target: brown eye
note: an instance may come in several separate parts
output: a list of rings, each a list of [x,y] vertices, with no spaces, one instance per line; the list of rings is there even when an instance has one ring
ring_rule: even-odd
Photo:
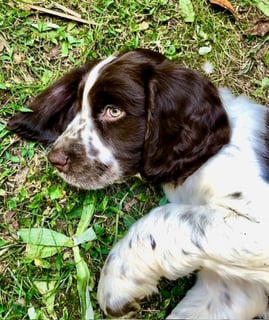
[[[106,110],[106,116],[114,119],[118,118],[123,115],[123,111],[120,109],[114,106],[107,106],[105,112]]]

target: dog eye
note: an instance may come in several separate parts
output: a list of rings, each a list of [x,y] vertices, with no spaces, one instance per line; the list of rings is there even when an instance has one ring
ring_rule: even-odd
[[[114,119],[118,118],[123,115],[123,111],[120,109],[112,105],[108,105],[105,110],[106,116]]]

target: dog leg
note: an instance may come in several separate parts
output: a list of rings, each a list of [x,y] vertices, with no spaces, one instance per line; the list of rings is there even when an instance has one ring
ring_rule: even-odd
[[[169,204],[162,207],[157,208],[134,224],[125,237],[113,248],[106,261],[101,274],[98,290],[98,299],[102,309],[108,314],[115,316],[120,316],[137,309],[138,305],[138,300],[157,291],[157,285],[160,278],[165,277],[172,280],[189,274],[195,270],[201,269],[209,269],[224,279],[231,279],[226,283],[231,285],[239,279],[239,291],[241,283],[252,289],[252,285],[244,282],[246,279],[255,285],[269,289],[269,244],[266,240],[268,232],[266,227],[269,223],[263,223],[235,213],[231,209],[215,206],[197,206]],[[254,305],[260,306],[258,301],[254,300],[259,295],[253,294],[252,298]],[[253,314],[250,312],[246,314],[246,318],[251,318]],[[261,310],[257,310],[258,314],[265,311],[261,305]],[[216,284],[216,290],[222,289]],[[215,294],[221,296],[221,291]]]
[[[179,303],[169,316],[166,319],[231,319],[244,320],[251,319],[258,315],[262,310],[266,311],[268,302],[268,298],[263,287],[256,283],[251,283],[241,279],[226,279],[222,278],[217,274],[210,270],[203,270],[198,273],[198,278],[196,283],[192,289],[188,291],[187,295]]]

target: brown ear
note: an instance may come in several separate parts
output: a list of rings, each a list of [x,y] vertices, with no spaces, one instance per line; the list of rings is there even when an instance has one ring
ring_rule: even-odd
[[[230,136],[230,129],[227,116],[220,99],[218,91],[206,78],[197,72],[176,65],[171,62],[166,60],[160,65],[156,67],[156,73],[149,82],[148,89],[148,125],[144,148],[142,174],[149,182],[160,183],[170,182],[181,183],[211,157],[219,151],[221,147],[229,142]]]
[[[62,133],[74,117],[79,108],[79,90],[83,89],[82,85],[84,77],[96,63],[96,61],[89,62],[78,68],[66,74],[41,93],[30,103],[29,108],[34,112],[19,112],[12,117],[9,121],[7,127],[25,139],[40,142],[44,144],[49,144],[56,140],[58,136]]]

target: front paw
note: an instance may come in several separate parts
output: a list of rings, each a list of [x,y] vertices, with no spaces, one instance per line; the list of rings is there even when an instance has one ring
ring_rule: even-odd
[[[101,272],[98,288],[97,295],[98,301],[102,310],[108,315],[112,317],[120,317],[126,315],[130,315],[138,311],[140,307],[138,303],[134,301],[135,289],[135,285],[130,282],[122,272],[124,267],[125,266],[119,267],[117,271],[117,267],[112,265],[111,259],[115,259],[111,254],[107,260]]]
[[[139,261],[135,261],[135,257],[133,257],[131,252],[126,252],[119,250],[120,244],[120,243],[113,249],[109,255],[101,272],[97,295],[98,301],[101,307],[106,314],[115,317],[119,317],[132,314],[136,312],[140,309],[138,302],[143,298],[157,291],[157,281],[149,277],[148,279],[143,271],[143,265],[139,265]]]

